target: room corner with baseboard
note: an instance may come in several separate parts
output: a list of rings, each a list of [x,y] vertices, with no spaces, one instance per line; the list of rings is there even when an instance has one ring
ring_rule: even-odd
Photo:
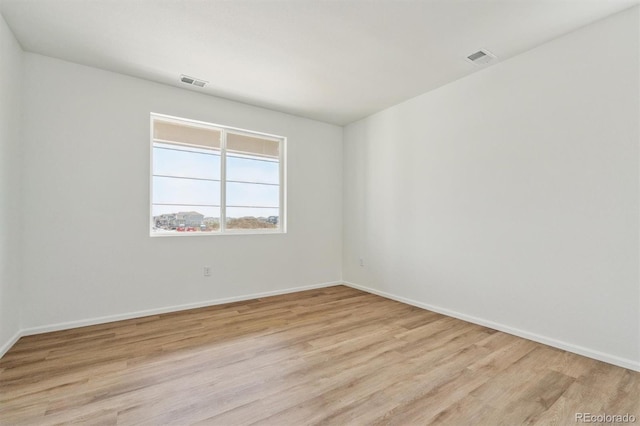
[[[345,127],[345,199],[344,280],[382,292],[538,336],[550,342],[564,342],[564,349],[581,348],[629,368],[638,369],[639,352],[638,219],[638,139],[639,87],[636,69],[638,63],[637,10],[632,9],[571,33],[504,62]],[[377,224],[386,217],[403,218],[393,233]],[[396,190],[385,192],[375,190],[389,180],[397,183]],[[611,56],[588,56],[588,49],[607,50]],[[397,134],[397,143],[388,144],[387,135]],[[363,268],[358,262],[364,256],[367,262]],[[448,118],[455,112],[460,120]]]

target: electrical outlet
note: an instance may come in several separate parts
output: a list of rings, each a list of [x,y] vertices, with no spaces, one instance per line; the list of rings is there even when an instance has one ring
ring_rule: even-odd
[[[206,277],[211,276],[211,267],[207,266],[204,266],[203,269],[203,275]]]

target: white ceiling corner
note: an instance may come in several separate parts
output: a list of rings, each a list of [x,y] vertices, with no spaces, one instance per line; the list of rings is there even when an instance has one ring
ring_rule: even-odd
[[[482,48],[487,49],[503,60],[592,22],[637,4],[637,0],[455,0],[407,1],[388,0],[364,1],[239,0],[233,1],[175,0],[2,0],[0,11],[25,50],[175,86],[189,88],[178,81],[182,73],[210,82],[206,88],[193,90],[339,125],[346,124],[479,70],[478,66],[465,61],[466,56]]]

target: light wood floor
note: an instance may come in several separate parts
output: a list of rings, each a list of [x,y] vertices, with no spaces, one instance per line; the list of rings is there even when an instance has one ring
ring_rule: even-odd
[[[640,423],[640,374],[631,371],[342,286],[25,337],[0,360],[0,424],[53,424],[75,422],[85,424],[239,424],[292,425],[315,424],[441,424],[460,425],[575,424],[575,412],[618,414],[633,413]]]

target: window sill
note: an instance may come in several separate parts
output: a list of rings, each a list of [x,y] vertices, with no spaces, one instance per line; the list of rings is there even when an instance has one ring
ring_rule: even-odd
[[[153,232],[148,235],[153,238],[158,237],[205,237],[214,236],[237,235],[254,235],[277,234],[286,234],[286,231],[280,229],[272,230],[260,230],[253,229],[249,230],[228,230],[223,233],[217,232],[207,232],[209,233],[201,232]]]

